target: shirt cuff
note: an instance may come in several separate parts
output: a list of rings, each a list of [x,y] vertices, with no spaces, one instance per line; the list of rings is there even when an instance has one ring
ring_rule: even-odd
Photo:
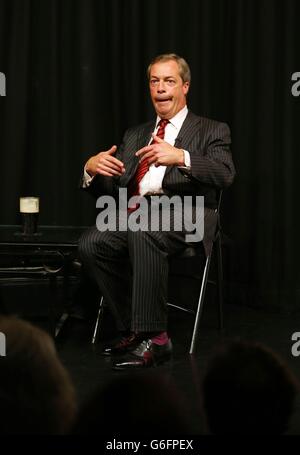
[[[90,176],[86,170],[87,169],[84,169],[84,173],[82,183],[82,187],[85,188],[89,187],[91,183],[94,178],[93,176]]]
[[[190,168],[191,166],[191,160],[189,152],[185,150],[183,150],[184,154],[184,159],[185,165],[184,167]]]
[[[189,172],[191,169],[191,162],[190,153],[188,151],[184,150],[183,149],[184,155],[184,166],[177,166],[184,171]]]

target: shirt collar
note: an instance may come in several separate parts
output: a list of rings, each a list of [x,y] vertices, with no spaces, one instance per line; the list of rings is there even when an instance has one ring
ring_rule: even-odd
[[[174,117],[169,120],[172,125],[176,127],[175,128],[179,130],[181,127],[187,115],[188,111],[188,109],[186,105],[174,116]],[[156,122],[156,126],[157,128],[159,121],[162,119],[158,116],[157,117]]]

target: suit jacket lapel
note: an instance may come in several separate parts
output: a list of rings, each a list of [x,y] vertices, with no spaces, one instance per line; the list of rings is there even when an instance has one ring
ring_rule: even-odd
[[[125,175],[120,178],[120,183],[122,183],[122,186],[126,186],[131,179],[135,173],[138,165],[139,159],[134,155],[137,151],[148,144],[151,138],[151,135],[155,127],[155,121],[146,124],[136,132],[133,132],[133,134],[137,134],[136,145],[134,149],[128,151],[127,153],[130,153],[126,166],[126,171]]]
[[[153,122],[146,124],[144,128],[140,131],[137,143],[138,145],[138,150],[143,147],[147,145],[150,141],[152,132],[154,131],[155,126],[156,122],[154,120]]]
[[[176,139],[174,145],[175,147],[180,148],[187,150],[189,145],[193,138],[194,134],[198,131],[199,127],[199,123],[201,119],[190,111],[188,113],[184,121]],[[170,173],[174,166],[168,166],[165,173],[165,177]]]

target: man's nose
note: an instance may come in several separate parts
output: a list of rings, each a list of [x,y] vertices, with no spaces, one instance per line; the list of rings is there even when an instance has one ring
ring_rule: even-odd
[[[165,85],[164,81],[160,81],[158,87],[158,92],[161,93],[165,91]]]

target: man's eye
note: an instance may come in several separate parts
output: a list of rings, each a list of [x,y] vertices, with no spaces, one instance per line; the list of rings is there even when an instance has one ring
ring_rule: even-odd
[[[150,81],[151,85],[156,85],[158,82],[158,80],[152,80]]]
[[[167,84],[170,85],[174,85],[175,84],[175,80],[167,80]]]

